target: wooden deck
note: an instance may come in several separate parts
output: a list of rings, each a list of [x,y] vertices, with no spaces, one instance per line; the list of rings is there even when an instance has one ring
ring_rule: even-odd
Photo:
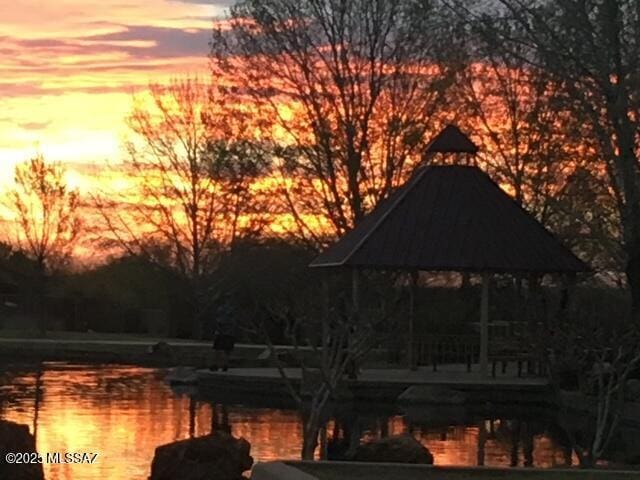
[[[409,387],[415,385],[438,385],[465,392],[475,402],[514,403],[549,403],[549,387],[547,379],[531,377],[517,377],[514,365],[508,367],[506,374],[501,373],[494,378],[481,376],[475,364],[471,372],[467,372],[465,364],[458,365],[443,365],[436,373],[430,367],[422,367],[415,370],[392,368],[364,369],[356,380],[345,379],[345,389],[354,400],[394,402],[401,393]],[[197,374],[199,391],[204,394],[217,394],[224,390],[239,393],[262,395],[288,395],[283,379],[277,368],[238,368],[223,372],[214,372],[207,370],[198,370]],[[297,368],[286,368],[285,373],[295,387],[299,389],[301,381],[301,370]]]

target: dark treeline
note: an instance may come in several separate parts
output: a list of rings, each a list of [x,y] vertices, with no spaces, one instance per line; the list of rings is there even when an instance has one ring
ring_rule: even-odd
[[[351,228],[408,177],[420,161],[469,161],[461,158],[422,159],[425,144],[445,123],[459,123],[482,147],[476,162],[597,272],[600,286],[619,287],[631,293],[631,307],[638,303],[640,228],[638,189],[638,120],[640,113],[638,58],[639,10],[635,1],[559,2],[458,2],[450,0],[384,2],[307,0],[272,0],[263,2],[241,1],[231,8],[229,18],[213,29],[210,58],[211,79],[178,79],[168,85],[151,85],[149,93],[137,97],[127,121],[133,133],[127,145],[129,157],[120,174],[130,177],[132,187],[114,192],[94,192],[83,198],[65,185],[63,168],[37,157],[16,169],[16,185],[7,202],[17,219],[12,249],[34,262],[33,298],[76,294],[95,304],[91,320],[73,321],[74,328],[144,331],[144,316],[166,318],[170,334],[202,337],[217,298],[232,288],[224,268],[243,258],[244,251],[264,248],[264,258],[257,254],[255,269],[277,249],[278,261],[304,266],[299,260],[303,250],[307,259]],[[73,269],[73,249],[80,243],[108,253],[108,262],[81,272]],[[107,307],[136,321],[96,320],[98,306]]]

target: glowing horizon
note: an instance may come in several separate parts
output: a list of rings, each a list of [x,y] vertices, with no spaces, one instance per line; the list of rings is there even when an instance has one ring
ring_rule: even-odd
[[[3,77],[0,82],[3,93],[3,110],[0,114],[0,195],[13,183],[15,165],[41,153],[47,161],[60,162],[65,166],[68,187],[79,191],[87,217],[93,219],[90,201],[97,192],[114,197],[122,195],[124,208],[140,197],[135,192],[135,176],[122,161],[129,159],[124,144],[136,138],[125,122],[135,105],[134,99],[148,98],[149,84],[166,84],[172,79],[197,76],[199,80],[208,81],[211,76],[207,55],[214,20],[225,26],[230,25],[221,19],[232,0],[134,0],[124,3],[119,0],[61,0],[54,5],[42,5],[36,0],[19,0],[14,9],[3,14],[0,25],[6,33],[3,39]],[[284,144],[294,142],[293,138],[309,143],[313,141],[310,123],[294,93],[288,97],[285,93],[277,98],[275,111],[245,100],[242,94],[234,98],[234,107],[252,117],[241,131],[257,138],[264,136]],[[302,201],[301,208],[294,214],[289,211],[270,212],[270,231],[278,236],[298,227],[298,220],[317,225],[322,233],[332,228],[321,207],[314,209]],[[504,128],[500,101],[487,92],[491,109],[487,122],[500,131]],[[296,178],[280,178],[278,174],[256,180],[256,187],[262,189],[277,181],[287,188]],[[233,76],[224,71],[212,77],[224,85],[236,82]],[[316,194],[322,189],[312,181],[295,186]],[[419,163],[420,155],[416,151],[407,153],[409,166]],[[14,218],[0,206],[0,222],[11,223]],[[471,135],[492,138],[481,124]],[[376,158],[382,147],[374,142],[372,149]],[[278,79],[265,77],[266,85],[278,84]],[[419,73],[430,73],[438,65],[431,65]],[[513,194],[509,184],[505,183],[502,188]],[[524,97],[528,96],[527,85],[521,88]],[[377,109],[384,112],[383,97]],[[93,246],[78,249],[91,252]],[[484,80],[491,79],[490,71]]]

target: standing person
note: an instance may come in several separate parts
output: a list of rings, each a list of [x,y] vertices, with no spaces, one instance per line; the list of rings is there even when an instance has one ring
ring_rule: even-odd
[[[214,355],[214,364],[210,369],[216,371],[221,368],[223,372],[228,370],[230,355],[234,348],[236,338],[235,333],[235,325],[234,312],[230,294],[228,293],[223,296],[220,304],[216,311],[215,317],[213,343]]]

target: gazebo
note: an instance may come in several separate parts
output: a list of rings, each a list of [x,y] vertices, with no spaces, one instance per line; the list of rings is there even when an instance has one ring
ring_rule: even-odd
[[[551,233],[476,166],[460,165],[431,166],[424,162],[415,171],[410,179],[362,220],[357,226],[316,258],[309,266],[314,268],[347,267],[353,271],[354,302],[357,310],[358,271],[369,269],[411,272],[463,272],[482,275],[480,318],[480,362],[482,375],[488,374],[489,320],[489,283],[492,274],[573,274],[589,271],[589,267],[558,241]],[[448,126],[426,147],[425,158],[435,154],[465,154],[473,156],[478,150],[471,140],[455,126]],[[410,312],[409,325],[409,362],[412,366],[413,316]]]

